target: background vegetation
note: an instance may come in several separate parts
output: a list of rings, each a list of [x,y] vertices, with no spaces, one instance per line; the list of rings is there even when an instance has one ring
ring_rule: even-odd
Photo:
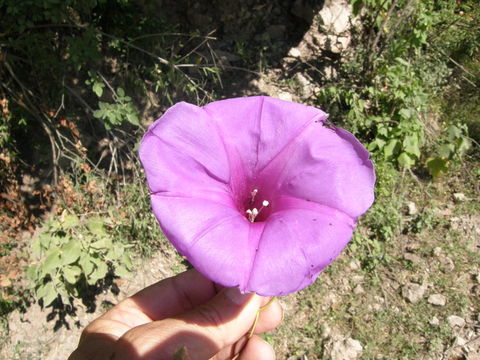
[[[179,23],[172,6],[151,1],[111,0],[26,1],[0,0],[0,92],[0,315],[4,320],[11,311],[39,302],[43,306],[71,311],[75,298],[93,302],[97,293],[113,286],[115,277],[127,276],[135,267],[133,259],[144,258],[164,249],[165,241],[150,211],[149,201],[136,151],[146,125],[176,101],[185,100],[200,104],[223,97],[232,75],[261,74],[278,65],[269,53],[282,52],[271,42],[249,41],[240,35],[233,38],[190,25]],[[366,143],[376,164],[378,180],[376,204],[363,219],[348,252],[360,262],[360,270],[372,289],[378,287],[384,274],[406,265],[396,257],[405,249],[392,240],[412,235],[425,239],[424,251],[434,251],[426,235],[441,231],[449,238],[449,225],[434,211],[452,185],[467,198],[478,198],[480,123],[478,117],[480,110],[480,8],[475,0],[350,0],[354,15],[362,20],[353,28],[352,51],[337,67],[338,75],[330,80],[318,79],[319,91],[311,101]],[[352,298],[328,314],[335,322],[356,329],[355,321],[373,321],[373,327],[391,321],[404,331],[395,342],[385,343],[359,328],[357,335],[367,347],[367,358],[383,353],[409,357],[448,345],[450,338],[441,331],[424,343],[407,344],[414,327],[423,320],[408,321],[386,310],[369,319],[346,316],[356,304]],[[315,344],[284,350],[289,354],[320,355],[325,344],[316,340]],[[306,338],[318,339],[321,329],[309,323],[308,327],[296,330]],[[303,308],[311,308],[316,291],[323,291],[323,283],[304,295]],[[231,61],[225,62],[215,49],[215,41],[229,47]],[[465,202],[458,211],[478,213],[478,202]],[[343,271],[347,263],[339,261],[325,277]],[[462,261],[476,261],[472,252],[456,253]],[[467,295],[456,304],[478,308]],[[438,282],[447,290],[451,278],[439,276]],[[406,198],[421,210],[406,210]],[[422,332],[437,331],[429,325]],[[461,251],[445,246],[445,251]],[[460,305],[447,311],[460,311]]]

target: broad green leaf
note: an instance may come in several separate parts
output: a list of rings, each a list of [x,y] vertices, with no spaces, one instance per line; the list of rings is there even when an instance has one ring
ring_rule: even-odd
[[[62,263],[63,265],[67,265],[76,262],[79,258],[81,254],[82,250],[79,240],[75,239],[71,239],[66,245],[62,247],[62,251],[61,255]]]
[[[56,289],[53,284],[51,282],[47,284],[46,289],[46,294],[43,298],[44,304],[44,306],[48,306],[49,305],[58,297],[58,293]]]
[[[74,214],[69,214],[64,217],[63,226],[65,229],[69,229],[78,226],[79,222],[79,218]]]
[[[125,266],[119,265],[115,268],[115,273],[116,275],[121,277],[125,277],[131,274],[131,273]]]
[[[397,160],[400,166],[407,168],[409,168],[415,164],[415,162],[407,153],[403,152],[399,155],[399,156]]]
[[[448,160],[444,158],[436,157],[437,158],[432,158],[427,161],[427,167],[430,174],[435,178],[448,171]]]
[[[104,237],[90,244],[90,246],[96,249],[100,249],[104,250],[105,249],[109,249],[113,248],[113,244],[111,238],[107,237]]]
[[[464,137],[463,137],[459,139],[457,148],[460,155],[462,155],[466,152],[471,148],[471,142],[468,138]]]
[[[384,155],[385,159],[387,159],[393,156],[399,149],[400,145],[398,140],[396,139],[392,139],[394,140],[390,140],[386,146],[385,145],[383,149],[384,151]]]
[[[31,281],[35,281],[37,278],[37,265],[32,265],[27,268],[26,273],[27,276]]]
[[[455,148],[454,144],[448,143],[450,144],[444,144],[438,148],[438,153],[441,158],[450,158],[455,152]]]
[[[104,223],[104,219],[100,217],[91,217],[87,222],[87,226],[91,233],[92,233],[99,236],[103,236],[107,235],[103,225]]]
[[[40,257],[41,253],[41,244],[40,237],[38,237],[33,241],[32,246],[32,253],[36,258]]]
[[[112,249],[114,258],[116,259],[120,259],[124,253],[125,251],[123,247],[124,246],[114,246]]]
[[[99,262],[94,270],[88,278],[87,276],[87,282],[92,285],[96,283],[98,280],[102,279],[107,275],[108,271],[108,266],[103,262]]]
[[[82,272],[79,266],[74,265],[72,266],[68,266],[63,269],[63,275],[66,280],[71,284],[75,284]]]
[[[413,113],[412,109],[408,108],[403,108],[399,111],[399,115],[405,119],[410,119],[412,117]]]
[[[123,88],[119,87],[117,89],[117,93],[119,97],[123,97],[125,96],[125,92]]]
[[[79,262],[78,262],[84,273],[87,278],[92,272],[94,268],[94,264],[90,259],[92,258],[89,256],[84,256],[80,258]]]
[[[452,141],[462,136],[462,130],[458,127],[454,125],[452,125],[448,127],[447,131],[449,139]]]
[[[127,253],[125,252],[122,257],[122,261],[125,266],[129,269],[132,269],[133,265],[131,260]]]
[[[101,264],[97,264],[97,269],[95,270],[101,278],[105,277],[107,275],[108,271],[108,265],[104,262],[99,263]]]
[[[47,252],[47,256],[44,262],[41,266],[43,275],[44,274],[48,274],[61,265],[60,260],[60,250],[58,247],[51,249]]]
[[[415,155],[418,159],[420,157],[420,153],[418,137],[414,135],[412,136],[407,136],[404,140],[403,142],[404,148],[407,153]]]
[[[37,298],[42,299],[43,299],[44,306],[48,306],[49,305],[56,299],[57,295],[53,282],[49,282],[37,288],[36,294]]]

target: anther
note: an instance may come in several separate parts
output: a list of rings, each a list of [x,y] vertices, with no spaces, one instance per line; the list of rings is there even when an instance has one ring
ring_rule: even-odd
[[[256,194],[257,196],[258,190],[259,189],[253,189],[251,193],[251,197],[250,204],[253,204],[255,199]]]

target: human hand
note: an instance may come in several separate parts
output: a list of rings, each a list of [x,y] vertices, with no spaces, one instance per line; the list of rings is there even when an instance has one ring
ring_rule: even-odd
[[[270,300],[255,294],[241,294],[237,288],[222,288],[205,278],[195,270],[190,270],[174,277],[163,280],[124,300],[87,326],[82,333],[78,347],[70,356],[68,360],[117,360],[178,359],[182,360],[213,359],[220,360],[233,358],[239,354],[238,360],[258,359],[267,360],[276,358],[272,347],[257,335],[249,338],[247,334],[253,325],[258,310]],[[258,334],[273,329],[281,322],[283,312],[278,302],[274,301],[271,305],[262,310],[254,334]]]

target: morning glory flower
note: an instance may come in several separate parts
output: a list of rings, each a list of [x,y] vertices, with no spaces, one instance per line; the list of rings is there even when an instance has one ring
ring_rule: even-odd
[[[164,233],[174,246],[202,274],[217,283],[227,287],[238,286],[242,292],[254,292],[264,296],[279,296],[297,291],[313,283],[320,272],[336,258],[351,238],[357,220],[371,205],[374,199],[375,174],[369,154],[353,135],[326,122],[327,114],[316,108],[272,98],[260,96],[222,100],[200,107],[183,102],[173,105],[163,116],[150,126],[141,143],[140,154],[151,193],[152,208]]]

